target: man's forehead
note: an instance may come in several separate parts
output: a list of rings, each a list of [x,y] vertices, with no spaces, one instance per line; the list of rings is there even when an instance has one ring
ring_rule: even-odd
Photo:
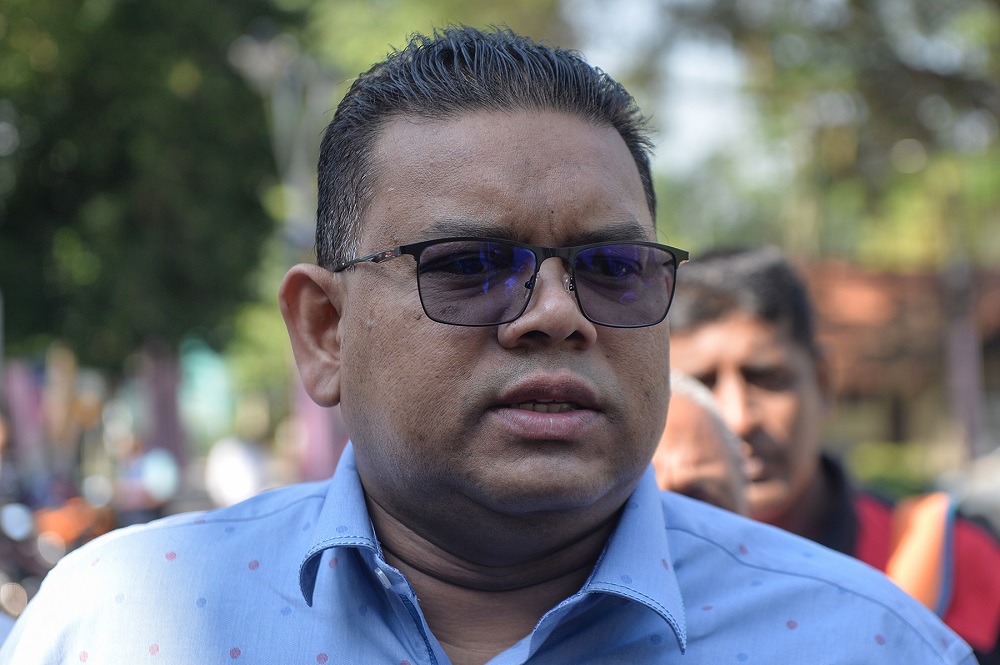
[[[670,428],[670,449],[675,458],[692,466],[701,467],[728,463],[729,458],[728,447],[718,425],[702,406],[690,403],[684,407],[691,408],[686,417]],[[674,408],[673,403],[670,408]]]
[[[523,111],[505,112],[489,111],[438,119],[396,116],[383,127],[375,145],[373,195],[365,221],[365,234],[371,231],[379,243],[398,244],[451,236],[491,237],[546,244],[572,245],[615,240],[656,240],[656,235],[638,169],[623,139],[613,127],[593,124],[567,112],[545,111],[532,116]],[[550,221],[556,229],[545,241],[536,236]],[[566,224],[566,219],[576,217],[580,224]],[[399,219],[403,209],[411,218]]]
[[[785,316],[775,321],[743,308],[732,308],[714,317],[687,328],[672,331],[671,337],[676,343],[705,348],[723,348],[734,352],[744,347],[749,347],[760,353],[775,353],[797,348],[806,349],[793,338],[791,323]]]
[[[628,162],[638,179],[638,168],[624,139],[613,125],[591,120],[570,112],[552,109],[533,110],[516,108],[509,110],[472,110],[431,117],[403,114],[394,116],[381,123],[373,142],[374,156],[381,169],[387,169],[412,146],[417,146],[420,158],[430,164],[441,166],[436,160],[440,155],[449,158],[463,155],[488,162],[497,147],[514,146],[523,164],[551,156],[552,148],[538,143],[537,132],[540,127],[548,138],[571,137],[574,146],[590,145],[592,153],[607,153],[611,148],[628,156]],[[454,163],[455,172],[461,172],[462,163]]]

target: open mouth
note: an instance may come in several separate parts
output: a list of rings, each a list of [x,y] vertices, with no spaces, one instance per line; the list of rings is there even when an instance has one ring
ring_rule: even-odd
[[[540,413],[564,413],[576,410],[580,408],[576,403],[570,402],[562,402],[551,400],[543,400],[539,401],[530,401],[522,403],[508,405],[509,408],[525,410]]]

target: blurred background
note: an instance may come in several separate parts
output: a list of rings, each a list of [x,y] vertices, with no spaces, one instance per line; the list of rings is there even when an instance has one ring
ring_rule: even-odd
[[[480,26],[497,24],[580,51],[630,88],[657,128],[656,172],[661,239],[693,252],[731,244],[776,244],[793,256],[810,282],[837,373],[839,398],[826,438],[859,477],[895,494],[937,487],[955,491],[969,511],[1000,522],[1000,6],[986,0],[511,0],[494,5],[453,0],[255,0],[215,4],[192,0],[1,0],[0,5],[0,606],[16,616],[49,568],[66,552],[108,529],[179,511],[230,504],[270,486],[329,476],[346,439],[337,410],[313,406],[299,386],[275,298],[279,280],[290,264],[312,260],[316,158],[321,133],[351,79],[412,33],[459,22]]]

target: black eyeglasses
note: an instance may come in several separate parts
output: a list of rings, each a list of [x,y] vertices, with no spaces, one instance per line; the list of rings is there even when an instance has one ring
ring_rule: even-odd
[[[333,267],[334,273],[363,262],[380,263],[405,254],[414,257],[417,263],[417,284],[423,309],[429,318],[440,323],[462,326],[493,326],[510,322],[521,316],[527,308],[542,261],[556,257],[562,259],[570,272],[564,283],[566,290],[574,293],[581,311],[588,320],[598,325],[620,328],[634,328],[654,325],[664,320],[673,297],[677,265],[690,257],[687,251],[652,242],[604,242],[571,247],[545,247],[499,239],[467,237],[451,237],[408,244],[360,257]]]

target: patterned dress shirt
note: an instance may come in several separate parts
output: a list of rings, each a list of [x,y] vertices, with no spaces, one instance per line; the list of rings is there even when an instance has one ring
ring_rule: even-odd
[[[236,506],[200,514],[184,514],[114,532],[71,553],[50,573],[0,650],[0,663],[20,665],[315,664],[444,665],[450,661],[426,623],[409,581],[384,561],[366,509],[352,450],[349,445],[332,480],[271,490]],[[790,534],[677,495],[659,491],[649,469],[624,508],[615,531],[584,587],[545,614],[531,633],[492,660],[489,664],[678,663],[689,665],[830,663],[913,665],[975,662],[968,647],[928,611],[905,595],[872,568]]]

